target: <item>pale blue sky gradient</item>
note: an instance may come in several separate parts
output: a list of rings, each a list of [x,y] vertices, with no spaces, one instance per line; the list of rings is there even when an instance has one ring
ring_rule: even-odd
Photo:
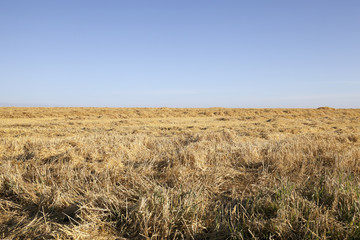
[[[114,107],[309,107],[328,106],[346,108],[360,108],[360,0],[312,0],[290,1],[286,0],[262,1],[169,0],[94,1],[46,0],[0,1],[0,106],[73,106]]]

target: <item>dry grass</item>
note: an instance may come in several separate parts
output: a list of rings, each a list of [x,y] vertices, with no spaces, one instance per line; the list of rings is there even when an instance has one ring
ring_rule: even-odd
[[[167,109],[55,108],[0,108],[0,238],[13,239],[257,239],[360,239],[360,109],[347,110],[326,108],[312,109]]]

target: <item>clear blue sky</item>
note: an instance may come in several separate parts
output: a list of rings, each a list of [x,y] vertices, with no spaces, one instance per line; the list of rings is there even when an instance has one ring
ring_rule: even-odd
[[[0,106],[63,106],[126,107],[310,107],[327,106],[349,108],[360,108],[360,0],[303,0],[299,1],[279,0],[270,1],[210,0],[130,0],[126,1],[35,0],[0,1]]]

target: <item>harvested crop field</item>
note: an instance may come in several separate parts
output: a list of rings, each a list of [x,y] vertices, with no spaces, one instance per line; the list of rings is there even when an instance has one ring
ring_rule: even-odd
[[[360,239],[360,109],[237,109],[217,108],[195,109],[143,108],[0,108],[0,238],[11,239],[279,239]]]

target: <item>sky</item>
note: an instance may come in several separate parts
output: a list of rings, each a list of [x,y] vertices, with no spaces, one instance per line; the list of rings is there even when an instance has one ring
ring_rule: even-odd
[[[91,107],[225,107],[248,108],[311,108],[325,106],[340,108],[360,108],[360,1],[356,0],[303,0],[299,1],[277,0],[242,1],[238,0],[121,0],[51,0],[0,1],[0,106]]]

